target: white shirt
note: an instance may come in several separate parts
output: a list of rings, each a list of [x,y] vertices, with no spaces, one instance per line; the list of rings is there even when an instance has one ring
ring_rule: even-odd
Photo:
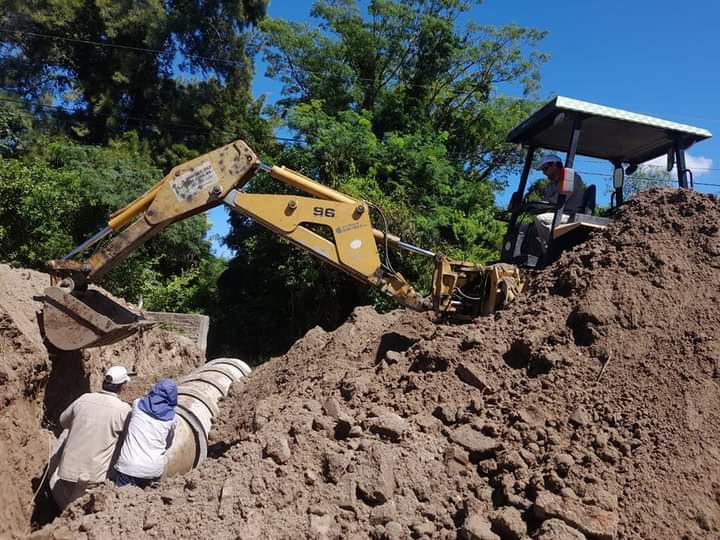
[[[157,478],[163,475],[166,462],[166,453],[171,444],[175,429],[176,419],[168,421],[159,420],[149,415],[138,408],[139,398],[133,404],[132,411],[126,435],[115,469],[120,472],[138,478]]]

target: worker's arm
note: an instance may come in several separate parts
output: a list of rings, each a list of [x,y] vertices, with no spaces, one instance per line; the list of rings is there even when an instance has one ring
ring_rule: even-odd
[[[171,427],[166,438],[166,449],[169,449],[172,445],[174,439],[176,426],[177,425],[177,421],[178,420],[174,419]]]
[[[60,426],[64,429],[69,429],[72,423],[74,416],[74,408],[77,400],[72,403],[64,410],[60,416]]]

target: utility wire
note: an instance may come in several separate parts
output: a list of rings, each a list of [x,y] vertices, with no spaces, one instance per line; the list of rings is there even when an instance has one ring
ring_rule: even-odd
[[[124,116],[123,118],[142,123],[146,125],[158,126],[167,125],[174,126],[184,130],[199,133],[206,133],[213,129],[218,129],[219,132],[226,134],[232,137],[238,137],[238,133],[216,128],[204,127],[197,124],[189,124],[145,117]],[[77,109],[55,105],[46,105],[34,102],[33,106],[50,110],[59,110],[72,113],[78,113]],[[612,174],[577,170],[579,174],[591,176],[596,176],[608,179],[612,178]],[[720,179],[717,183],[693,181],[694,185],[713,187],[720,187]],[[24,105],[28,103],[24,101],[10,98],[0,97],[0,101]],[[299,140],[294,138],[281,137],[272,135],[272,138],[279,141],[288,142],[299,142]],[[664,178],[650,177],[646,178],[639,178],[639,180],[664,182],[668,180]],[[22,110],[20,113],[33,117],[32,113]],[[706,170],[701,168],[692,168],[695,170]]]
[[[666,183],[670,184],[674,184],[675,180],[670,178],[648,177],[635,177],[634,180],[636,181],[648,183],[654,181]],[[612,179],[612,175],[606,173],[602,173],[586,171],[576,171],[580,174],[584,175],[597,176],[602,177],[608,179]],[[696,185],[718,187],[720,187],[720,180],[716,183],[702,182],[694,181],[693,184]]]
[[[46,34],[35,32],[4,28],[0,28],[0,32],[7,33],[13,33],[23,35],[27,35],[40,38],[58,40],[96,46],[141,52],[158,56],[167,52],[160,49],[155,49],[104,42],[100,42],[91,40]],[[190,54],[182,54],[186,57],[205,61],[222,63],[244,67],[246,64],[241,61]]]
[[[151,54],[163,54],[162,50],[100,42],[89,40],[50,35],[41,33],[0,28],[0,32],[21,34],[50,39],[56,39],[97,46],[139,51]],[[186,130],[190,130],[207,132],[212,128],[204,128],[196,124],[192,125],[172,121],[151,119],[146,117],[135,117],[127,115],[123,118],[138,123],[153,122],[145,125],[169,125],[179,127]],[[219,58],[185,54],[189,58],[195,58],[207,61],[214,61],[226,63],[243,64],[240,62]],[[692,167],[691,170],[700,171],[720,171],[720,168],[704,167]],[[575,158],[588,163],[596,163],[594,159],[581,156]],[[297,139],[278,137],[273,137],[277,140],[289,142],[297,142]],[[333,74],[322,73],[310,70],[304,70],[311,74],[321,76],[328,76]],[[451,91],[447,93],[458,95],[467,95],[468,91]],[[54,108],[71,112],[77,112],[77,110],[58,106],[54,106]],[[513,96],[502,96],[496,95],[495,98],[518,99],[524,98]],[[237,134],[222,129],[217,130],[233,137]],[[646,164],[642,167],[665,168],[661,165]],[[363,77],[354,77],[358,80],[369,81],[375,81],[375,79]],[[433,88],[435,86],[415,84],[414,86]],[[693,182],[698,185],[716,185]],[[587,172],[583,174],[599,174]],[[49,106],[36,105],[45,108]]]
[[[113,116],[122,120],[126,119],[142,125],[155,126],[160,126],[167,125],[177,127],[182,130],[200,133],[206,133],[214,129],[221,133],[234,137],[238,137],[239,133],[213,127],[205,127],[198,124],[190,124],[160,119],[158,118],[127,116],[119,117]],[[55,110],[73,113],[83,112],[83,110],[57,105],[47,105],[33,102],[32,106],[48,110]],[[0,97],[0,101],[25,105],[25,101],[8,98]],[[290,142],[297,142],[297,139],[284,137],[272,136],[275,140]],[[31,113],[21,109],[20,113],[31,117],[35,116]]]
[[[586,163],[591,163],[596,164],[600,161],[605,161],[598,158],[591,158],[583,156],[576,156],[576,160],[582,161]],[[649,167],[663,169],[667,168],[663,165],[646,163],[644,164],[638,164],[639,167]],[[720,171],[720,168],[702,167],[694,167],[690,168],[693,170],[712,171]]]
[[[22,30],[5,28],[0,28],[0,32],[7,33],[12,33],[31,36],[46,39],[52,39],[78,43],[95,46],[113,48],[123,50],[128,50],[157,55],[164,54],[163,50],[117,44],[77,38],[47,34]],[[209,62],[216,62],[234,65],[245,66],[244,62],[220,58],[189,54],[183,54],[185,57],[197,59]],[[325,77],[337,75],[305,69],[306,72],[312,75]],[[446,90],[446,92],[452,95],[466,95],[473,91],[454,91]],[[693,167],[692,170],[715,171],[720,171],[720,168],[697,167]],[[375,82],[377,79],[357,76],[353,79],[369,82]],[[496,95],[495,98],[516,99],[524,99],[521,97]],[[436,88],[434,85],[413,84],[417,87]],[[644,167],[651,167],[664,168],[660,165],[648,164]],[[581,158],[583,161],[590,162],[590,158]],[[227,131],[219,130],[224,133],[228,133]],[[705,120],[715,120],[713,119],[705,118]],[[171,125],[178,125],[180,124],[174,123]],[[131,116],[126,118],[133,119]]]
[[[130,50],[149,54],[160,55],[166,53],[163,50],[132,46],[91,40],[61,36],[8,28],[0,28],[0,32],[7,33],[12,33],[31,36],[46,39],[52,39],[78,43],[95,46],[113,48],[123,50]],[[215,62],[246,67],[245,63],[241,61],[182,53],[186,57],[211,62]],[[339,75],[305,69],[304,71],[312,75],[327,77],[331,76],[340,77]],[[499,98],[521,100],[526,98],[520,96],[496,95],[492,97]],[[466,95],[473,91],[452,91],[446,90],[446,93],[457,96],[462,95]],[[684,116],[687,118],[692,118],[697,120],[714,121],[720,121],[720,119],[705,117]],[[355,76],[353,79],[361,81],[372,82],[376,82],[377,79],[367,77]],[[437,87],[433,85],[425,85],[417,83],[413,83],[414,87],[428,88],[433,89]],[[720,169],[709,169],[695,167],[696,170],[709,170],[720,171]]]
[[[156,55],[165,54],[162,50],[116,44],[91,40],[67,37],[6,28],[0,28],[0,32],[7,33],[12,33],[31,36],[46,39],[52,39],[78,43],[100,47],[105,47],[143,52]],[[182,55],[189,58],[194,58],[209,62],[215,62],[239,65],[245,67],[243,62],[220,58],[188,54]],[[319,77],[328,77],[345,78],[341,76],[342,75],[305,69],[303,71],[311,75]],[[456,96],[461,96],[469,94],[474,90],[463,91],[446,89],[445,93]],[[379,79],[357,76],[347,77],[358,81],[373,82],[379,82]],[[517,100],[521,100],[526,98],[516,96],[500,95],[495,95],[494,98],[500,98]],[[435,85],[412,83],[413,87],[433,89],[437,88]]]

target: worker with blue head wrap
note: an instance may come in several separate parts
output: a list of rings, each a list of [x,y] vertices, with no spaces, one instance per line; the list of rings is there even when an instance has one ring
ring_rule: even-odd
[[[115,466],[115,482],[118,486],[131,485],[145,487],[162,476],[166,463],[166,454],[172,443],[176,424],[175,411],[177,404],[178,391],[175,381],[171,379],[164,379],[153,385],[148,394],[134,401],[125,439]]]
[[[177,404],[177,386],[174,380],[170,379],[164,379],[153,385],[149,393],[139,400],[138,404],[138,408],[145,413],[159,420],[168,421],[173,419],[175,415],[175,408]]]

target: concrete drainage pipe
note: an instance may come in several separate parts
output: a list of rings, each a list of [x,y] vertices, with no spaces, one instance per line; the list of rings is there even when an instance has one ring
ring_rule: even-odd
[[[175,437],[167,455],[166,477],[184,473],[201,464],[207,458],[208,438],[213,419],[218,413],[218,401],[226,396],[233,383],[250,374],[251,370],[245,362],[234,358],[219,358],[208,362],[186,376],[178,380],[178,405],[176,409],[177,423]]]

